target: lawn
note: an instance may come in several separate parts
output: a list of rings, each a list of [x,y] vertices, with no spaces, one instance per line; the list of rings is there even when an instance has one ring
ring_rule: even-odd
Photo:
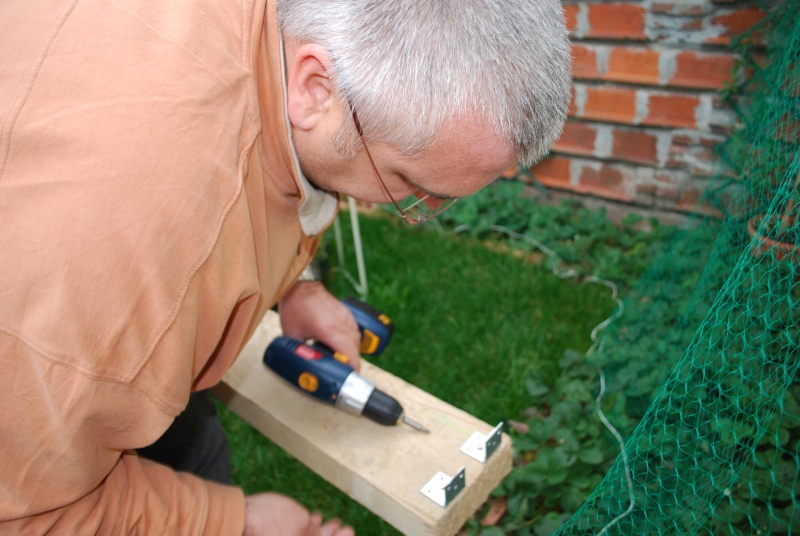
[[[548,371],[548,375],[558,374],[558,361],[569,348],[583,353],[591,345],[590,332],[615,310],[608,288],[556,277],[536,256],[512,251],[495,241],[439,233],[431,226],[410,227],[396,219],[380,214],[360,217],[369,287],[368,303],[387,313],[395,323],[394,337],[385,353],[375,360],[377,365],[489,423],[525,419],[524,413],[532,404],[524,385],[532,370]],[[335,489],[233,415],[221,408],[223,423],[231,438],[235,481],[249,493],[267,490],[283,492],[328,516],[338,516],[354,527],[359,535],[397,535],[397,531]],[[326,284],[335,295],[343,297],[355,292],[339,270],[329,270]],[[335,249],[331,232],[321,253],[335,264]],[[353,258],[347,218],[342,218],[348,260]],[[355,271],[354,261],[348,269]]]

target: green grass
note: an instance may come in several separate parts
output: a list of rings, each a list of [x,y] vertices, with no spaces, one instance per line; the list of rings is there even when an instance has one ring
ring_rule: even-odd
[[[530,405],[524,386],[527,371],[535,367],[556,368],[556,363],[568,347],[583,352],[590,346],[590,331],[614,311],[607,288],[559,279],[542,265],[478,241],[439,234],[424,225],[411,228],[393,218],[361,216],[361,228],[369,285],[369,303],[387,313],[395,323],[394,337],[385,353],[373,361],[379,366],[491,424],[510,419],[523,420],[523,413]],[[343,519],[362,535],[377,536],[398,534],[395,530],[319,478],[237,418],[221,408],[222,418],[232,443],[235,482],[249,493],[270,490],[286,493],[311,508]],[[331,270],[327,287],[339,297],[355,293],[339,272]],[[331,233],[323,253],[335,260],[335,249]],[[342,218],[346,245],[351,246],[346,218]],[[346,258],[354,259],[350,246]]]

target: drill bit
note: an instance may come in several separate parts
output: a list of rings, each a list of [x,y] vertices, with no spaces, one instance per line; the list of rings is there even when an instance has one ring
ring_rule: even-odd
[[[419,431],[426,433],[430,433],[430,430],[421,424],[403,415],[402,421],[406,424]]]

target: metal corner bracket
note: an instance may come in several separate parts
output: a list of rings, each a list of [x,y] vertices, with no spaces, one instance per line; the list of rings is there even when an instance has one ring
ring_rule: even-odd
[[[420,489],[421,493],[442,507],[445,507],[451,503],[465,487],[465,466],[462,466],[452,478],[440,471]]]
[[[501,422],[488,434],[483,434],[475,431],[461,447],[460,451],[483,463],[487,461],[501,443],[503,422]]]

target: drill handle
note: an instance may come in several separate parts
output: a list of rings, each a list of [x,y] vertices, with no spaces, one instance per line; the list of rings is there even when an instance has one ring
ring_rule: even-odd
[[[353,297],[348,297],[341,301],[350,311],[354,318],[358,326],[361,336],[360,353],[364,355],[377,356],[383,352],[392,336],[394,327],[392,322],[388,315],[369,305]]]

